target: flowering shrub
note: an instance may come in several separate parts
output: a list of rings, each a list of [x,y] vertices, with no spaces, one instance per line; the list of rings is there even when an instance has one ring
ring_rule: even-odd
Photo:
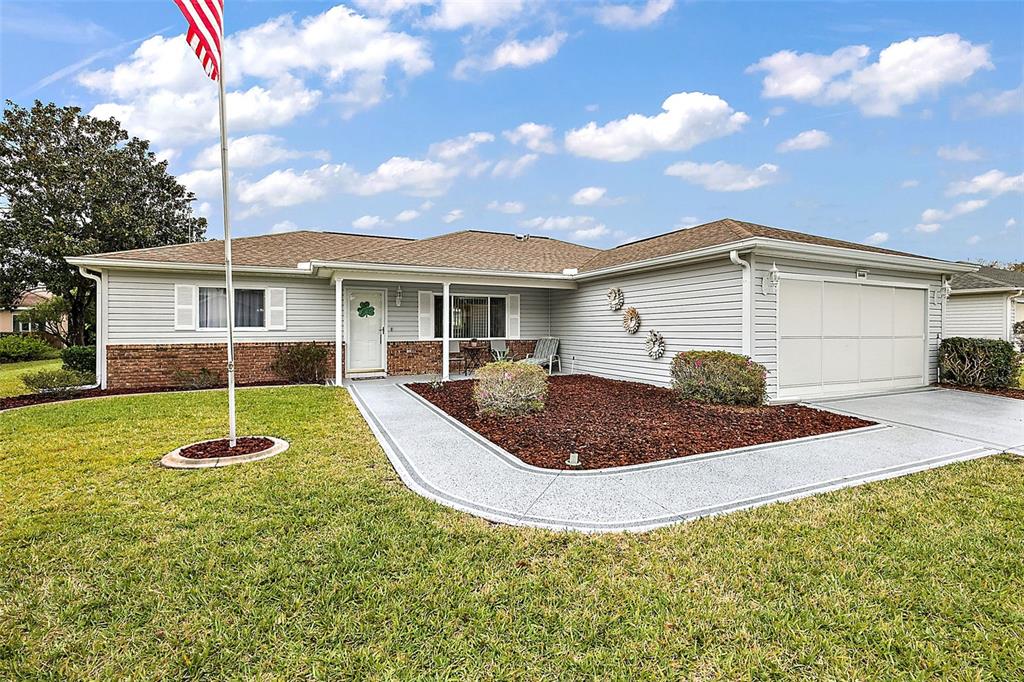
[[[741,405],[762,406],[766,399],[766,381],[767,371],[764,366],[754,362],[747,356],[721,351],[690,351],[676,354],[671,365],[672,385],[682,399],[713,404]]]
[[[475,372],[476,383],[473,390],[473,397],[479,411],[485,415],[508,416],[518,416],[543,409],[548,390],[548,378],[544,369],[536,365],[503,361],[487,364]]]

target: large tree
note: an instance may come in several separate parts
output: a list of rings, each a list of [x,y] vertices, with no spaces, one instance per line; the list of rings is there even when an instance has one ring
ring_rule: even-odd
[[[167,172],[167,162],[156,159],[147,141],[129,136],[116,119],[103,120],[82,114],[78,107],[62,107],[37,101],[30,110],[7,100],[0,127],[0,305],[40,282],[66,302],[69,320],[68,335],[74,343],[86,343],[87,314],[96,292],[93,283],[64,261],[66,256],[166,245],[204,238],[206,219],[194,215],[191,206],[196,197]]]

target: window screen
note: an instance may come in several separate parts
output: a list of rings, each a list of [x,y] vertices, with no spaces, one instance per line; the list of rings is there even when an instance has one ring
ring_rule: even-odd
[[[258,289],[235,289],[235,326],[259,328],[265,326],[265,291]],[[226,289],[214,287],[199,287],[199,328],[226,328],[227,310]]]

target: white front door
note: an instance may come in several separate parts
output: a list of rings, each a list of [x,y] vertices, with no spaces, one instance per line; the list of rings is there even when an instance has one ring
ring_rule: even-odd
[[[384,345],[385,315],[385,300],[383,290],[354,290],[349,293],[345,320],[348,330],[347,364],[350,371],[355,373],[364,372],[383,372],[385,368]]]

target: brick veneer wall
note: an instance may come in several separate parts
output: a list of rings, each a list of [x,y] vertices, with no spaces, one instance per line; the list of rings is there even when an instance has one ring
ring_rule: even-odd
[[[514,360],[520,360],[526,357],[527,354],[534,352],[537,340],[506,340],[506,347],[511,354]]]
[[[442,365],[442,345],[440,341],[401,341],[403,342],[388,342],[388,375],[440,374]],[[514,359],[522,359],[529,353],[533,352],[537,340],[508,340],[505,345],[513,354]],[[461,366],[453,366],[449,369],[461,370]]]
[[[113,345],[107,346],[107,385],[113,389],[171,387],[179,386],[183,383],[178,372],[194,374],[204,368],[216,372],[226,383],[226,344],[175,344]],[[281,349],[298,343],[237,343],[235,349],[236,383],[241,385],[281,380],[270,368]],[[317,341],[317,345],[327,345],[330,350],[327,366],[327,376],[333,379],[334,357],[334,343]]]

